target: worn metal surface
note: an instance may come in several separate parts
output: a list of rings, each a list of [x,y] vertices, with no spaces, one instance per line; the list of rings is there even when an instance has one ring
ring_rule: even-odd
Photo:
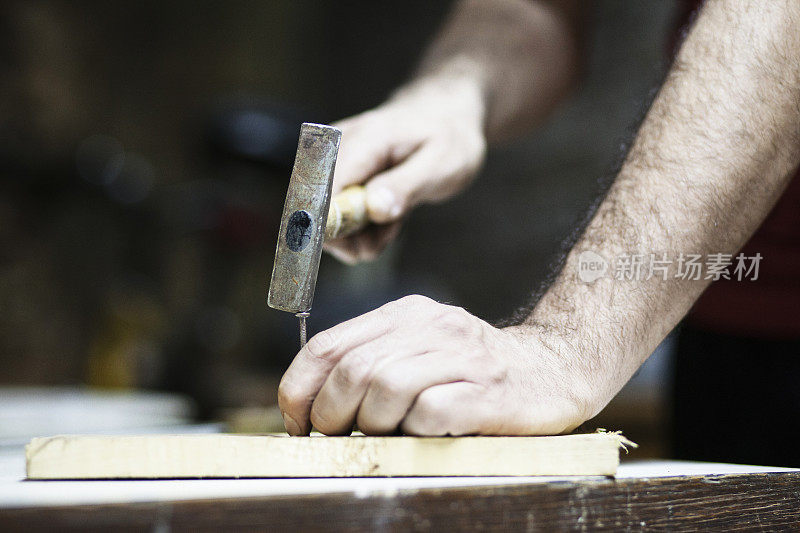
[[[294,313],[307,312],[311,309],[324,239],[324,231],[330,205],[333,176],[342,131],[330,126],[304,123],[301,128],[296,157],[289,185],[278,236],[275,259],[268,294],[268,305],[273,308]]]

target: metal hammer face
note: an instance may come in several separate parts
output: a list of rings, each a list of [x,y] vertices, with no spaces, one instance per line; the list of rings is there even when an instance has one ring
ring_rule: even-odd
[[[294,313],[307,313],[311,308],[317,278],[330,202],[334,170],[342,131],[330,126],[304,123],[301,128],[296,157],[289,185],[281,221],[275,258],[268,295],[268,305],[273,308]]]

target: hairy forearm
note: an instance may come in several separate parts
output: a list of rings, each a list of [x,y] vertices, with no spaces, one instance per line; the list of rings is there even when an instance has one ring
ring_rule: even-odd
[[[542,332],[555,332],[568,343],[581,360],[574,362],[607,402],[688,310],[710,281],[704,279],[693,281],[675,277],[674,264],[665,281],[660,276],[649,279],[620,280],[607,276],[587,284],[578,277],[578,255],[589,249],[610,261],[622,254],[665,254],[674,260],[681,254],[735,253],[760,225],[780,195],[800,161],[800,3],[792,1],[709,1],[699,16],[644,121],[617,178],[579,240],[568,255],[564,267],[523,326]]]
[[[526,0],[461,0],[455,6],[452,13],[423,58],[416,76],[400,93],[426,86],[428,82],[452,84],[453,93],[473,94],[484,108],[484,121],[487,138],[491,141],[509,136],[533,125],[550,111],[565,94],[575,80],[578,62],[577,28],[579,17],[577,3],[573,0],[533,1]]]

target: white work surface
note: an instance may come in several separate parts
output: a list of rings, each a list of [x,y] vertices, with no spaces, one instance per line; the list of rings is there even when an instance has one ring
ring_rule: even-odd
[[[304,494],[348,493],[358,497],[382,495],[389,497],[402,490],[457,487],[532,484],[595,478],[561,477],[449,477],[427,478],[331,478],[309,479],[228,479],[180,480],[84,481],[25,481],[24,451],[17,447],[0,449],[0,508],[168,501],[294,495]],[[698,475],[715,475],[749,473],[798,471],[788,468],[674,461],[632,461],[621,464],[616,478],[644,478]]]

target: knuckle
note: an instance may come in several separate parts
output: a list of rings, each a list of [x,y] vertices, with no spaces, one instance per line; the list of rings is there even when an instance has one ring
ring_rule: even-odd
[[[414,307],[422,305],[427,305],[434,302],[429,298],[419,294],[414,294],[405,296],[396,302],[401,302],[406,306],[410,307]]]
[[[433,303],[433,300],[421,295],[414,294],[412,295],[408,295],[388,303],[383,307],[385,311],[392,313],[404,313],[412,311],[416,312],[416,311]]]
[[[378,397],[385,399],[390,399],[398,397],[403,393],[405,389],[404,385],[399,376],[393,375],[386,373],[381,373],[372,380],[371,386]]]
[[[384,112],[382,108],[378,107],[367,110],[358,115],[359,125],[364,126],[376,126],[380,125],[383,120]]]
[[[336,340],[334,335],[328,330],[315,334],[308,342],[305,346],[306,351],[313,357],[319,359],[326,359],[333,351],[336,345]]]
[[[450,184],[454,192],[463,188],[472,181],[483,164],[486,156],[486,141],[480,137],[463,139],[455,149],[449,149],[443,155],[439,162],[441,175],[444,181]]]
[[[349,117],[335,123],[335,126],[344,132],[353,133],[359,133],[363,130],[370,127],[374,123],[377,113],[375,109],[370,109]]]
[[[445,407],[436,394],[429,389],[422,392],[417,398],[415,405],[415,409],[422,419],[437,426],[446,421],[447,415]]]
[[[429,394],[427,391],[423,391],[418,397],[411,412],[406,418],[402,424],[403,431],[413,434],[423,436],[431,436],[444,435],[447,431],[447,415],[442,407],[441,403],[436,400],[434,395]]]
[[[462,308],[452,307],[448,307],[437,317],[436,322],[439,327],[448,331],[461,335],[469,333],[474,329],[474,321],[472,316]]]
[[[293,410],[301,402],[302,394],[301,389],[290,382],[285,380],[282,380],[279,385],[278,390],[278,403],[282,410]]]
[[[359,430],[365,434],[372,435],[386,435],[394,433],[397,429],[399,422],[392,413],[390,408],[387,412],[386,406],[377,407],[373,405],[368,409],[360,409],[356,417],[356,421]]]
[[[334,370],[334,378],[338,386],[345,388],[356,387],[362,385],[367,381],[369,374],[369,369],[371,366],[371,359],[362,351],[357,351],[349,354],[341,360]]]

